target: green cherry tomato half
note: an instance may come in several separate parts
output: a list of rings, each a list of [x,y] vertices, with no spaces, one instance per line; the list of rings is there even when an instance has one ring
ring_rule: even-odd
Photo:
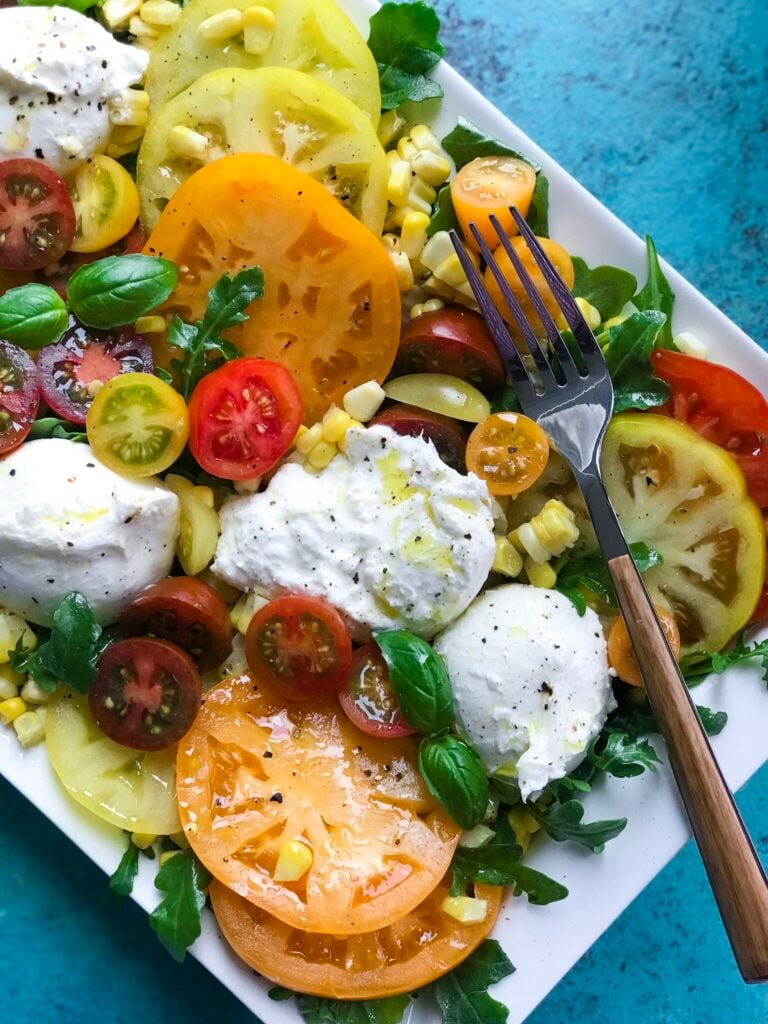
[[[385,385],[384,390],[390,399],[467,422],[478,423],[484,420],[490,413],[490,405],[485,396],[474,386],[455,376],[439,373],[421,373],[407,375],[390,381]]]

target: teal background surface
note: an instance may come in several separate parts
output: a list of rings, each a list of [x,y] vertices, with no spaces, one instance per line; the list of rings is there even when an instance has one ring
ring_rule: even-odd
[[[564,0],[515,5],[497,0],[438,2],[449,59],[460,71],[636,231],[652,233],[662,254],[760,343],[766,345],[765,301],[768,266],[765,205],[768,198],[768,8],[763,0],[721,2]],[[0,1020],[28,1024],[252,1024],[255,1019],[195,962],[175,965],[156,942],[143,914],[132,903],[113,900],[99,871],[5,783],[0,784]],[[529,1019],[529,1024],[721,1024],[767,1024],[768,989],[744,987],[738,978],[696,851],[689,844],[595,945]],[[740,805],[763,856],[768,860],[768,767],[759,772],[739,795]]]

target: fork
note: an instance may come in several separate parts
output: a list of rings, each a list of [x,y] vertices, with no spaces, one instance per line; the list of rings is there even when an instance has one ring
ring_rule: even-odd
[[[540,424],[573,471],[587,507],[609,569],[654,715],[666,742],[671,766],[741,974],[747,982],[768,981],[768,880],[712,750],[691,696],[668,644],[605,489],[600,468],[601,447],[614,405],[613,385],[600,347],[569,291],[519,211],[514,206],[509,211],[575,339],[576,353],[567,345],[513,245],[495,215],[489,219],[542,324],[549,343],[541,342],[477,227],[470,225],[475,241],[522,336],[524,355],[514,342],[479,273],[455,231],[451,232],[452,242],[511,381],[523,412]]]

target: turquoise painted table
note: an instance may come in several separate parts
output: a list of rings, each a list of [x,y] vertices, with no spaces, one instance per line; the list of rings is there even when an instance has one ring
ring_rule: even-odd
[[[625,1],[545,0],[520,7],[492,0],[460,0],[439,3],[450,61],[638,232],[651,231],[664,255],[754,337],[766,344],[765,293],[768,271],[766,225],[768,122],[765,78],[768,13],[762,0],[742,0],[705,4],[688,0]],[[177,967],[156,942],[138,908],[110,898],[103,875],[5,784],[0,784],[0,1020],[31,1024],[254,1024],[254,1018],[193,961]],[[768,1019],[768,989],[747,989],[738,979],[695,850],[689,845],[611,928],[531,1017],[528,1024],[595,1024],[609,1020],[614,1024],[764,1024]],[[740,804],[764,857],[768,860],[768,767],[740,793]]]

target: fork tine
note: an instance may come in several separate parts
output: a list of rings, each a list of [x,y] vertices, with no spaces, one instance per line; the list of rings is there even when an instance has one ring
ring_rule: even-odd
[[[490,222],[495,231],[543,325],[552,348],[556,355],[566,380],[572,380],[582,375],[579,370],[550,313],[510,240],[497,218],[493,213],[490,217]]]
[[[599,346],[569,290],[562,280],[529,226],[516,207],[512,206],[510,211],[521,234],[525,239],[535,260],[547,282],[584,355],[602,355]]]
[[[450,238],[498,351],[512,380],[521,402],[535,399],[535,385],[531,378],[520,353],[510,337],[508,330],[485,286],[480,275],[468,255],[455,230],[450,230]]]

